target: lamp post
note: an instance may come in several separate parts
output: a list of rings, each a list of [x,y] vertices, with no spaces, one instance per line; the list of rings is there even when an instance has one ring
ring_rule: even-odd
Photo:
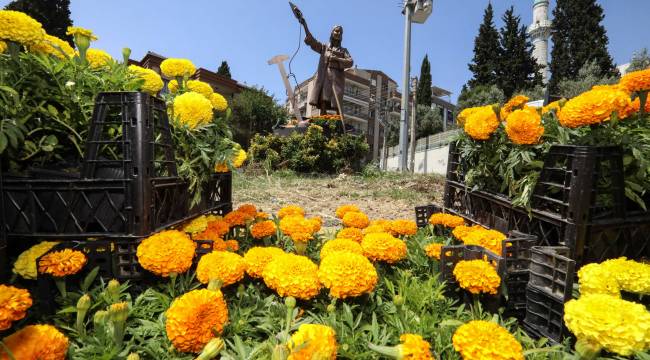
[[[411,22],[424,23],[432,11],[432,0],[405,0],[404,4],[403,13],[405,17],[404,40],[402,89],[403,89],[401,102],[400,119],[399,150],[399,170],[403,172],[408,171],[407,161],[408,125],[409,92],[410,72],[410,68]]]

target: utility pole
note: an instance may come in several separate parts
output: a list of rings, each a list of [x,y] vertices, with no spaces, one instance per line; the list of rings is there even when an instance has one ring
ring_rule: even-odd
[[[415,161],[416,139],[416,122],[417,108],[416,95],[417,97],[418,78],[413,76],[411,85],[413,89],[413,93],[412,100],[413,106],[412,110],[410,128],[410,169],[411,173],[415,173]]]
[[[432,11],[432,0],[405,0],[404,3],[403,13],[405,17],[403,66],[402,87],[403,90],[401,102],[400,121],[399,146],[399,170],[403,172],[407,172],[407,137],[409,94],[410,66],[411,38],[411,22],[424,23]]]
[[[290,85],[285,68],[283,62],[288,59],[288,55],[277,55],[266,62],[270,65],[277,64],[279,70],[285,86],[288,98],[291,104],[293,111],[298,123],[302,122],[302,117],[300,113],[300,109],[298,108],[296,99],[294,95],[293,90]]]

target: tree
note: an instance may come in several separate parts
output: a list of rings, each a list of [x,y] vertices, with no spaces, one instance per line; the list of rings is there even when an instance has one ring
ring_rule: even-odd
[[[474,43],[474,54],[472,62],[468,65],[469,69],[473,74],[473,78],[469,82],[470,87],[482,85],[491,85],[496,84],[497,76],[497,70],[499,65],[498,60],[496,55],[500,52],[499,38],[499,34],[493,22],[493,9],[490,2],[485,10],[483,21],[479,28],[479,32]]]
[[[59,38],[66,41],[73,47],[73,37],[66,34],[67,28],[73,25],[70,15],[69,5],[71,0],[14,0],[5,7],[5,9],[23,12],[30,16],[41,23],[44,29],[48,34]]]
[[[631,60],[630,65],[627,70],[627,72],[642,70],[650,68],[650,57],[648,53],[648,48],[644,48],[636,52],[635,52]]]
[[[500,31],[499,42],[501,48],[498,55],[497,84],[507,98],[511,97],[517,89],[529,89],[542,84],[542,77],[540,71],[542,67],[538,64],[533,56],[533,47],[525,26],[520,25],[521,21],[520,17],[514,15],[514,8],[510,7],[502,17],[504,24]]]
[[[568,79],[560,81],[557,85],[557,95],[569,99],[589,90],[596,85],[614,84],[618,82],[618,76],[601,76],[600,68],[597,62],[593,61],[587,63],[580,69],[576,78],[574,79]]]
[[[551,36],[553,44],[550,67],[551,72],[550,89],[556,92],[558,83],[563,80],[577,80],[578,73],[582,67],[591,62],[595,62],[598,68],[598,77],[616,76],[618,72],[607,49],[608,39],[605,28],[601,24],[604,18],[603,8],[594,0],[558,0],[553,13],[554,17]]]
[[[217,71],[217,74],[230,78],[232,77],[228,63],[224,60],[219,67]]]
[[[422,62],[420,75],[417,90],[417,95],[416,104],[421,105],[431,106],[432,98],[432,81],[430,63],[428,59],[428,55],[425,56]]]
[[[443,128],[443,118],[441,114],[439,109],[432,109],[430,105],[418,105],[417,108],[416,138],[418,139],[437,133],[442,132]]]
[[[458,99],[458,110],[460,111],[466,108],[471,107],[482,106],[488,104],[503,103],[505,99],[504,92],[495,85],[479,85],[481,86],[476,86],[470,89],[464,85]]]
[[[278,105],[276,101],[265,89],[249,88],[237,95],[232,102],[232,112],[233,138],[245,148],[247,148],[253,135],[256,134],[267,134],[272,132],[273,127],[277,124],[284,123],[287,118],[287,113],[283,106]]]

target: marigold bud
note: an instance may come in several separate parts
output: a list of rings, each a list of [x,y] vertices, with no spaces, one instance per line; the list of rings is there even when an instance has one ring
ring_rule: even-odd
[[[136,353],[131,353],[127,356],[126,360],[140,360],[140,356]]]
[[[91,304],[91,299],[89,295],[85,294],[86,295],[81,296],[78,301],[76,307],[78,312],[85,312],[90,308]]]
[[[285,298],[285,305],[289,308],[294,308],[296,305],[296,300],[295,298],[290,296],[290,297]]]
[[[202,353],[195,360],[207,360],[212,359],[218,355],[224,347],[224,341],[220,338],[214,338],[208,342],[203,349]]]

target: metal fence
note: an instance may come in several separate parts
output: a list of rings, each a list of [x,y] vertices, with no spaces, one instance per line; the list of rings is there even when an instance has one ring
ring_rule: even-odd
[[[420,152],[425,151],[431,149],[435,149],[440,148],[449,144],[453,138],[457,135],[460,130],[459,129],[455,129],[444,132],[431,135],[424,138],[421,138],[416,141],[416,152]],[[387,157],[398,156],[399,152],[399,146],[394,146],[387,149]],[[383,148],[381,154],[384,154]]]

